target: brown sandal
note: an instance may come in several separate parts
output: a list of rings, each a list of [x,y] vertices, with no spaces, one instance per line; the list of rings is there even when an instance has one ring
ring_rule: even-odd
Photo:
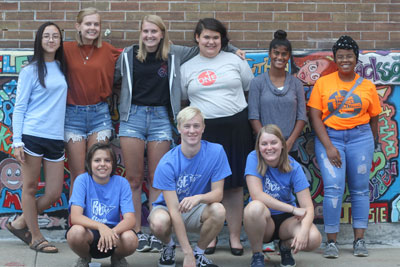
[[[48,242],[45,238],[41,238],[41,239],[34,241],[29,247],[37,252],[48,253],[57,253],[58,251],[58,249],[53,245]],[[45,248],[53,248],[49,250]]]
[[[10,222],[6,224],[6,227],[12,234],[20,239],[28,245],[31,243],[32,236],[27,227],[26,227],[22,229],[16,229],[16,228],[12,226],[11,222]]]

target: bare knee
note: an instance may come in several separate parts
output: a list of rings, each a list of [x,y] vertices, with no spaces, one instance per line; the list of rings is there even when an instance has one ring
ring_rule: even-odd
[[[132,191],[141,190],[144,178],[143,175],[128,175],[127,173],[126,178],[130,185]]]
[[[208,206],[209,218],[207,219],[211,219],[216,225],[223,224],[225,220],[226,215],[226,211],[224,207],[221,203],[215,202],[217,203],[213,203]]]
[[[86,228],[80,225],[73,225],[69,230],[67,234],[67,241],[70,246],[73,246],[74,244],[91,243],[91,240],[89,240],[90,235],[88,233]]]
[[[310,230],[309,237],[308,245],[306,249],[307,251],[311,251],[316,249],[320,247],[322,241],[322,237],[321,234],[315,226],[313,225]]]
[[[248,204],[244,210],[244,218],[247,219],[265,219],[267,216],[267,218],[271,216],[269,211],[263,203],[257,200],[253,200]]]
[[[170,231],[171,227],[171,219],[169,215],[166,211],[162,210],[155,210],[151,216],[149,220],[150,229],[155,236],[163,236],[168,232]]]
[[[122,233],[121,232],[120,238],[120,242],[126,254],[125,256],[130,255],[134,253],[138,246],[138,239],[136,235],[132,230],[129,230]]]

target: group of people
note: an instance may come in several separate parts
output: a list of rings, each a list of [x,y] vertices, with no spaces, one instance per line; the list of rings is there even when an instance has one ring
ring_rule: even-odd
[[[252,267],[264,267],[263,243],[278,240],[281,254],[281,266],[296,266],[292,252],[315,250],[320,246],[322,238],[313,222],[314,210],[307,179],[300,164],[295,160],[298,146],[297,140],[307,122],[306,104],[302,82],[285,70],[292,55],[292,48],[285,31],[277,30],[269,46],[270,67],[268,71],[254,78],[243,52],[230,44],[225,26],[218,20],[211,18],[200,19],[194,31],[195,48],[171,44],[165,24],[159,16],[147,15],[141,21],[139,44],[127,47],[121,52],[108,43],[101,40],[101,18],[96,8],[84,8],[77,16],[75,41],[63,43],[61,29],[52,22],[42,24],[36,34],[33,60],[20,72],[13,118],[13,141],[14,155],[21,165],[24,184],[22,194],[22,215],[7,224],[8,230],[38,252],[54,253],[59,250],[44,238],[39,229],[37,215],[46,209],[60,197],[64,175],[64,146],[70,171],[70,226],[66,234],[69,246],[80,257],[74,266],[88,266],[92,258],[111,257],[112,266],[129,266],[125,258],[136,251],[161,251],[158,266],[175,266],[175,242],[171,235],[174,231],[184,254],[183,266],[217,266],[204,255],[215,253],[218,241],[217,237],[226,220],[228,225],[230,252],[239,257],[245,251],[240,240],[242,222],[249,239],[253,255],[250,263]],[[375,86],[354,72],[358,57],[358,46],[350,36],[341,36],[332,49],[338,71],[318,79],[308,102],[310,118],[316,135],[315,152],[324,183],[324,221],[327,240],[324,257],[338,258],[337,234],[339,226],[342,197],[347,179],[351,196],[354,234],[354,256],[368,256],[363,233],[367,227],[369,209],[368,184],[378,120],[381,109]],[[114,88],[120,91],[120,125],[118,133],[126,172],[125,179],[115,174],[117,159],[109,143],[113,129],[107,102]],[[141,231],[141,193],[144,176],[144,156],[146,151],[148,162],[149,214],[150,236]],[[176,121],[182,144],[171,149],[172,138],[171,121]],[[37,181],[42,165],[46,184],[44,195],[36,196]],[[196,248],[190,247],[187,231],[200,233]],[[251,197],[249,204],[243,208],[243,188],[246,183]]]

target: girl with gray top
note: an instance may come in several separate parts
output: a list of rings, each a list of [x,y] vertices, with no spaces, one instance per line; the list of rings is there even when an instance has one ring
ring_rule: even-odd
[[[286,70],[287,64],[292,55],[292,49],[291,44],[286,38],[287,34],[284,30],[279,30],[274,33],[274,38],[271,42],[269,47],[270,69],[266,72],[254,78],[251,82],[249,96],[249,118],[252,128],[256,135],[262,127],[268,124],[277,124],[283,133],[288,147],[288,151],[297,151],[297,146],[296,141],[307,121],[305,98],[303,86],[300,80],[289,74]]]
[[[143,252],[148,251],[156,251],[161,249],[161,242],[153,236],[149,236],[141,232],[141,195],[144,176],[144,152],[147,147],[149,178],[148,184],[149,192],[149,203],[154,202],[161,191],[152,187],[155,169],[162,156],[170,149],[172,138],[172,133],[169,116],[170,114],[175,119],[181,107],[180,72],[180,65],[199,53],[198,47],[189,48],[170,44],[167,30],[163,21],[158,15],[148,15],[142,18],[139,45],[133,45],[125,48],[116,63],[114,81],[116,83],[121,83],[121,94],[119,107],[120,115],[120,125],[119,134],[126,172],[126,177],[130,183],[133,194],[133,201],[135,209],[136,223],[135,230],[138,234],[139,244],[137,251]],[[231,46],[230,51],[238,50]]]

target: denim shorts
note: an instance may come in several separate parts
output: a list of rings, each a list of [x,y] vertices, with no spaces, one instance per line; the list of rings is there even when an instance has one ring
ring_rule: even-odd
[[[132,104],[131,107],[128,119],[127,121],[121,121],[119,131],[119,137],[128,137],[137,138],[146,141],[172,141],[172,132],[167,109],[165,106],[140,106]]]
[[[74,141],[81,141],[82,138],[87,139],[91,134],[96,133],[102,132],[102,136],[105,138],[101,138],[97,141],[102,141],[103,139],[111,137],[111,133],[113,128],[109,111],[108,104],[104,102],[100,102],[99,104],[83,106],[79,105],[67,105],[66,109],[64,141],[67,142],[71,139]]]

